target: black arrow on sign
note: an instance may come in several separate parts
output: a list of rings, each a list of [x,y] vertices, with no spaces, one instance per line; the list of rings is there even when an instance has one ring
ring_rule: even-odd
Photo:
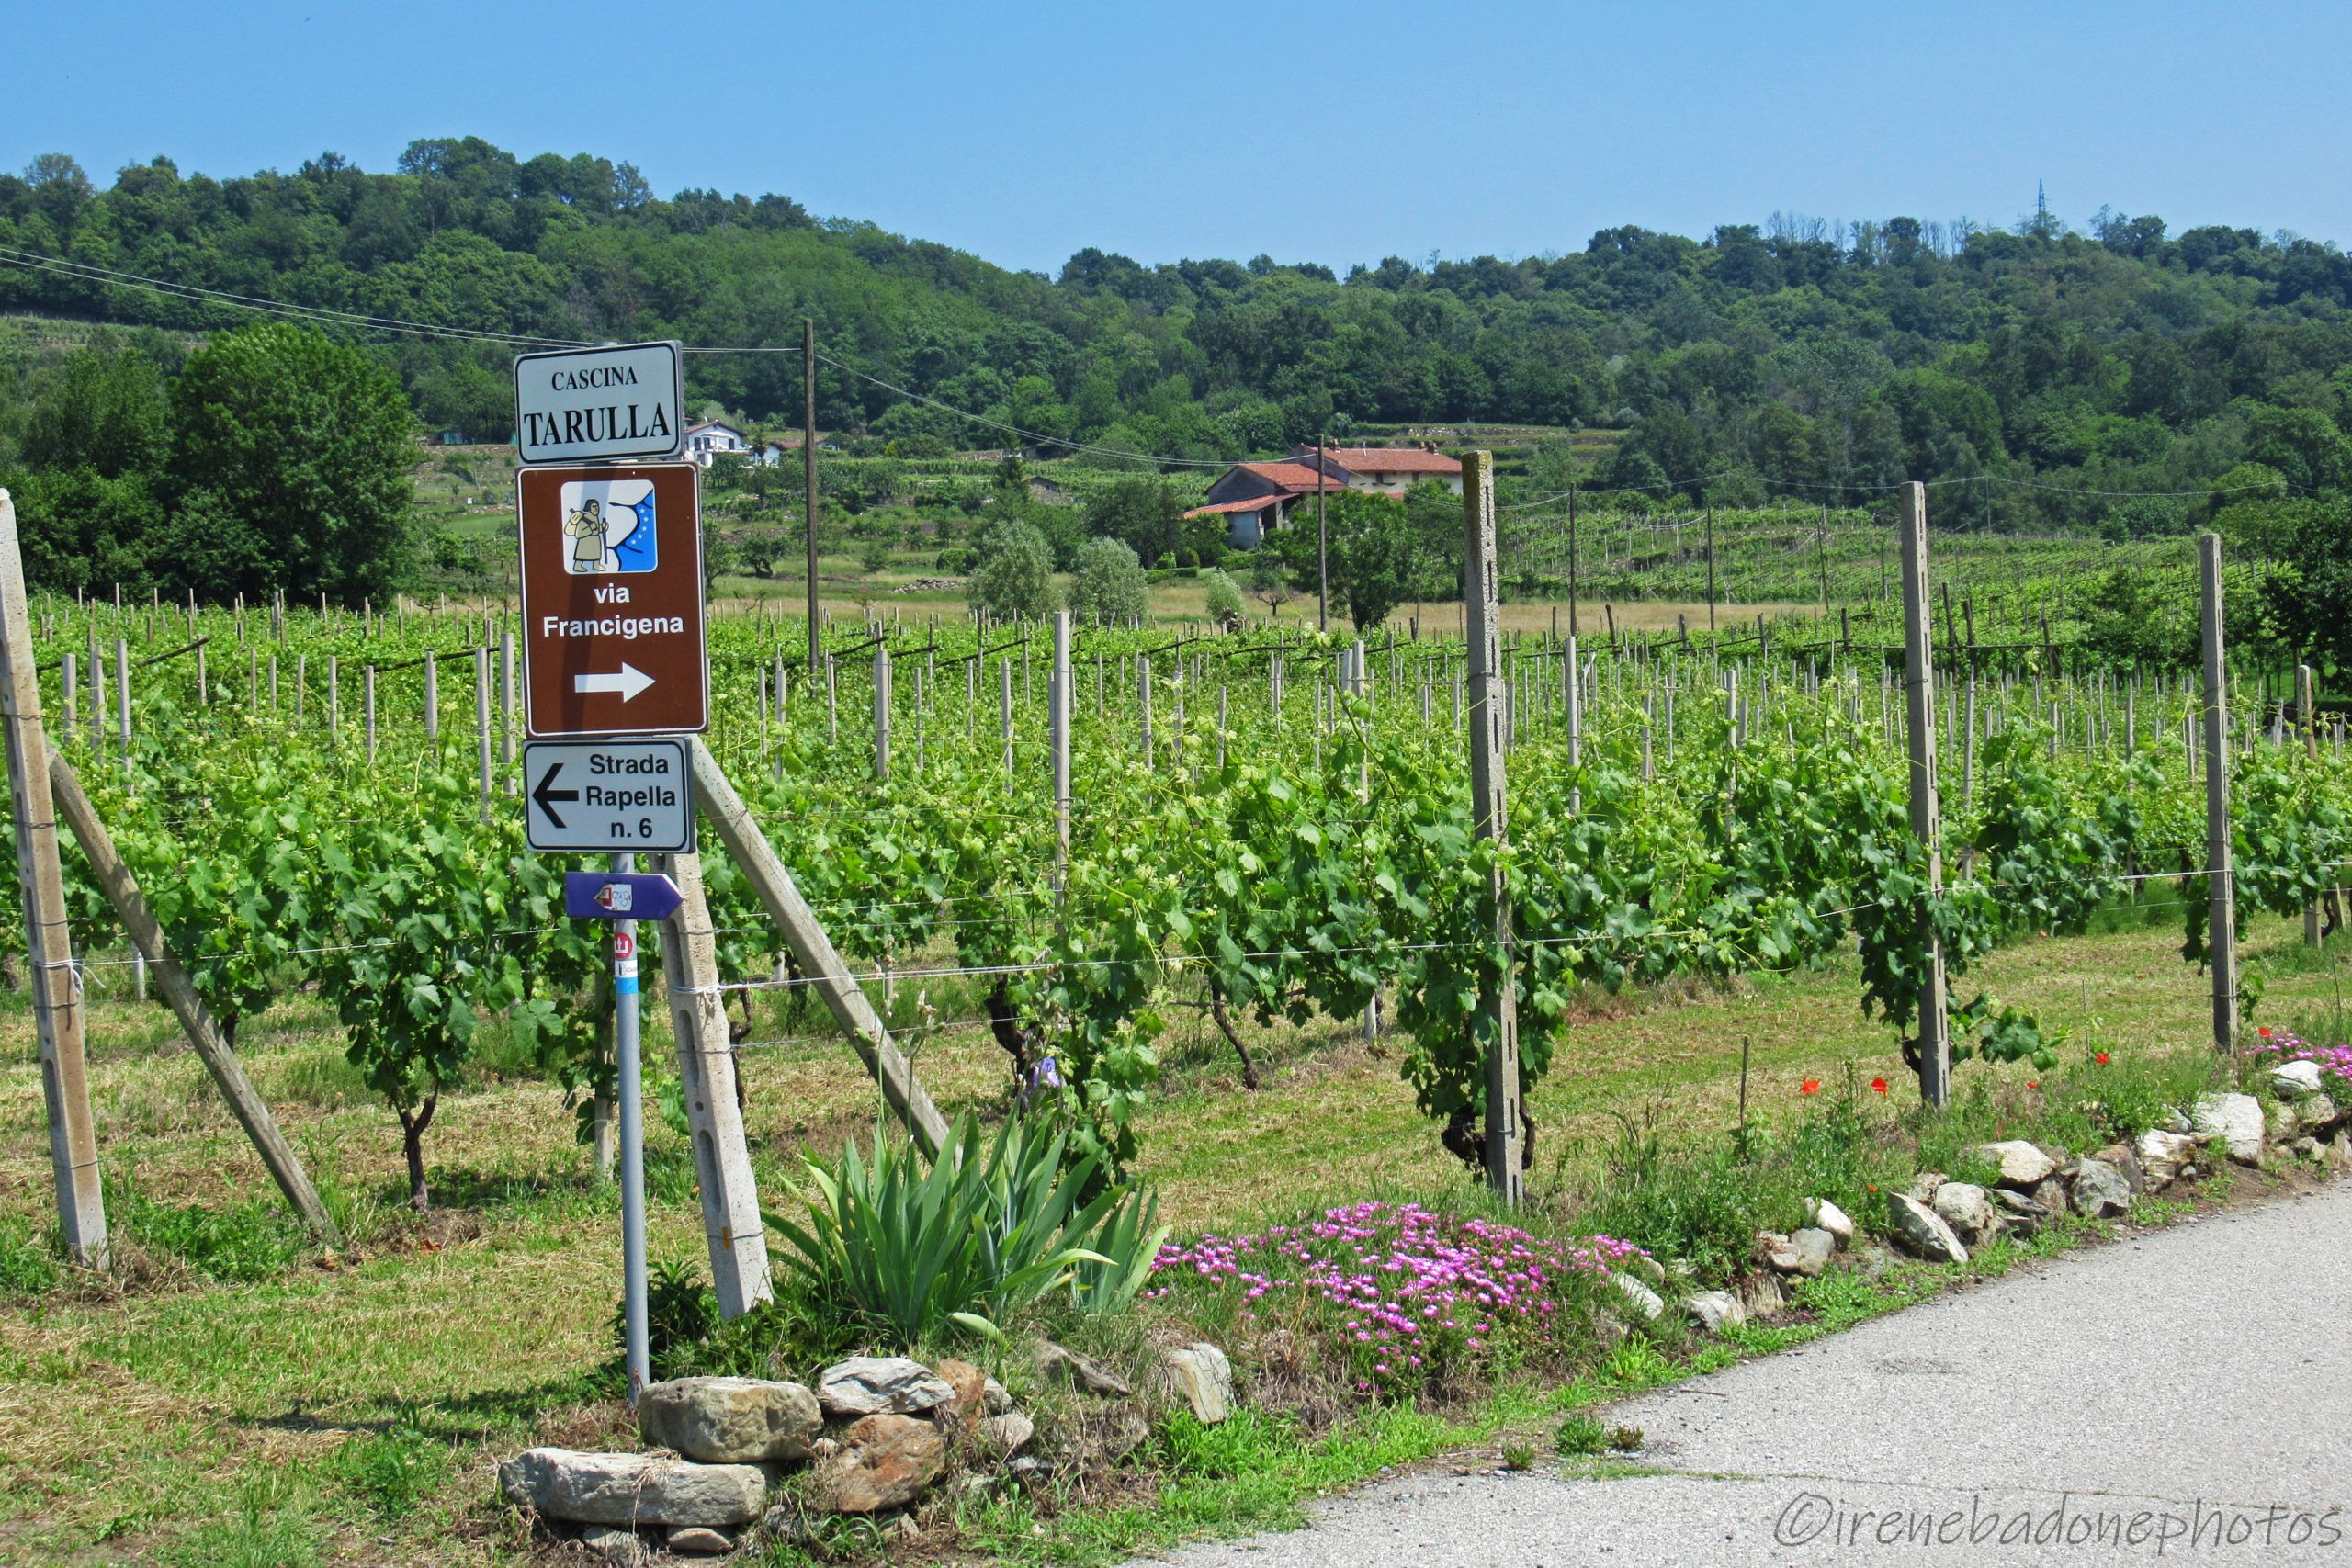
[[[531,797],[556,829],[564,829],[566,824],[551,807],[554,802],[576,802],[581,798],[578,789],[557,790],[550,787],[560,773],[562,763],[551,763],[539,784],[533,790]]]

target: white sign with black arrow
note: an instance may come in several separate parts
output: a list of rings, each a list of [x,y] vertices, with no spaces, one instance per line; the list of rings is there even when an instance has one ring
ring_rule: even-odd
[[[524,748],[526,840],[534,851],[561,852],[683,852],[692,850],[695,839],[689,742],[683,739],[528,741]]]

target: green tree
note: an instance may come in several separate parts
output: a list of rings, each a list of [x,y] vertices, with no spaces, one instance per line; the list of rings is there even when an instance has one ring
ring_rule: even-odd
[[[1184,533],[1182,506],[1165,483],[1155,478],[1137,476],[1119,479],[1100,490],[1085,507],[1085,524],[1092,536],[1123,541],[1148,568],[1163,565],[1179,546]]]
[[[1038,618],[1052,613],[1059,602],[1052,578],[1052,559],[1044,536],[1026,522],[1008,518],[990,526],[978,542],[977,564],[967,588],[967,600],[1001,618]]]
[[[1142,617],[1148,609],[1148,583],[1136,551],[1118,539],[1097,536],[1078,550],[1069,598],[1069,607],[1076,616],[1117,624]]]
[[[387,593],[408,565],[414,426],[395,378],[363,354],[291,322],[269,321],[220,335],[191,355],[172,393],[175,420],[172,468],[181,498],[163,541],[178,581],[213,598],[279,589],[305,599],[322,592],[342,604]]]
[[[1238,626],[1244,615],[1245,605],[1239,588],[1224,570],[1213,569],[1204,575],[1204,610],[1212,619],[1227,626]]]
[[[1267,606],[1270,615],[1278,619],[1282,606],[1296,595],[1288,564],[1269,540],[1253,556],[1247,572],[1250,594]]]
[[[1416,527],[1409,508],[1397,499],[1351,491],[1336,492],[1329,501],[1328,565],[1332,599],[1344,608],[1360,632],[1383,623],[1398,605],[1410,600],[1431,578],[1438,563],[1431,558],[1431,545]],[[1310,575],[1315,570],[1312,528],[1295,529],[1302,541],[1302,565]]]

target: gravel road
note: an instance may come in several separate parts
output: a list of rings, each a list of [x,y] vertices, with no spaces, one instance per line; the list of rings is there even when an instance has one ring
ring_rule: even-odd
[[[1188,1549],[1172,1559],[1186,1568],[1487,1568],[1935,1563],[1963,1565],[2185,1562],[2352,1562],[2352,1183],[2143,1234],[1868,1323],[1849,1332],[1612,1407],[1611,1418],[1645,1431],[1644,1474],[1589,1480],[1546,1472],[1492,1473],[1493,1455],[1478,1456],[1479,1474],[1413,1474],[1317,1506],[1309,1529]]]

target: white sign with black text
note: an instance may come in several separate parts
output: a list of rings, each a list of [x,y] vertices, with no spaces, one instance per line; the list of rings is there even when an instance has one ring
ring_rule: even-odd
[[[680,450],[684,433],[681,345],[673,341],[522,354],[514,358],[517,450],[524,464],[667,457]]]
[[[534,851],[556,852],[685,852],[695,845],[689,741],[683,738],[527,741],[523,752],[527,843]]]

